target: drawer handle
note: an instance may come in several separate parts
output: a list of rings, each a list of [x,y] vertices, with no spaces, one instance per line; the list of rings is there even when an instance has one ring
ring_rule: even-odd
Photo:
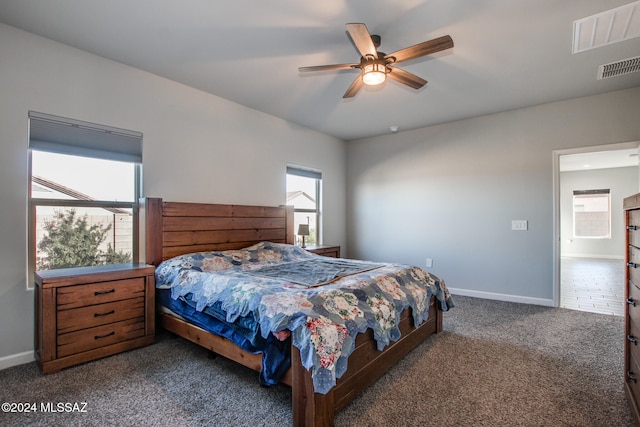
[[[635,382],[633,383],[637,383],[637,380],[635,376],[633,371],[628,371],[627,376],[629,380]]]
[[[105,295],[105,294],[114,293],[115,291],[115,289],[110,289],[112,290],[104,291],[98,291],[94,292],[94,296]]]
[[[628,264],[627,262],[627,267],[636,268],[638,268],[639,264],[630,262]]]
[[[627,298],[626,303],[627,301],[627,304],[632,306],[635,307],[636,305],[636,301],[631,298]]]
[[[96,340],[109,337],[115,335],[115,331],[113,331],[107,334],[98,336],[94,336],[95,341]]]
[[[115,310],[111,310],[111,311],[104,313],[94,313],[94,317],[101,317],[110,315],[115,313]]]
[[[638,228],[638,226],[632,225],[628,225],[627,228],[627,230],[637,230]]]
[[[632,335],[628,335],[627,337],[628,341],[629,341],[635,345],[638,345],[638,341],[637,338]]]

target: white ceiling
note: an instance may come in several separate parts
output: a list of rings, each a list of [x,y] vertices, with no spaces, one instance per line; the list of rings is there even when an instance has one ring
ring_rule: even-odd
[[[345,140],[385,134],[393,124],[403,130],[566,99],[640,86],[640,72],[597,81],[596,77],[599,65],[640,55],[640,37],[572,55],[573,21],[631,2],[627,0],[328,0],[317,1],[283,0],[0,0],[0,22],[136,67]],[[418,91],[389,80],[379,87],[366,87],[350,100],[341,97],[358,73],[354,70],[300,74],[297,67],[304,66],[357,62],[360,57],[344,29],[347,22],[364,22],[372,34],[382,35],[381,51],[390,52],[447,34],[453,38],[455,48],[403,63],[400,67],[430,81]]]
[[[559,158],[559,169],[561,172],[576,171],[582,171],[596,169],[601,169],[638,166],[638,147],[631,149],[622,149],[606,151],[600,151],[561,155]]]

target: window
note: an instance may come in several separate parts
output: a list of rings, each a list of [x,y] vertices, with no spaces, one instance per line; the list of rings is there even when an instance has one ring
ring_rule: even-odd
[[[305,244],[321,244],[321,229],[320,200],[322,177],[321,172],[287,165],[287,205],[294,205],[294,232],[297,233],[300,224],[309,224],[309,236],[305,236]],[[296,241],[299,245],[302,241],[301,236],[296,235]]]
[[[573,200],[574,238],[611,238],[611,212],[610,189],[602,189],[600,190],[595,190],[573,191]]]
[[[32,271],[138,261],[138,200],[141,194],[141,137],[140,133],[38,113],[29,112],[29,169],[31,186],[29,190],[29,273],[32,278]]]

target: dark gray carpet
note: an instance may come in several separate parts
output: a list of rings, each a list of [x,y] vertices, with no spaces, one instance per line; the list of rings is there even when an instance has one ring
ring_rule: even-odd
[[[336,417],[336,426],[631,426],[633,422],[623,391],[623,319],[619,317],[457,296],[455,308],[444,315],[444,332],[425,341]],[[255,373],[219,357],[211,360],[206,351],[170,334],[160,333],[154,345],[64,370],[54,375],[41,375],[34,362],[0,371],[0,402],[36,403],[37,413],[0,413],[0,426],[53,426],[155,425],[162,426],[282,426],[291,424],[291,390],[284,385],[268,389],[259,387]],[[40,405],[86,402],[86,413],[43,413]]]

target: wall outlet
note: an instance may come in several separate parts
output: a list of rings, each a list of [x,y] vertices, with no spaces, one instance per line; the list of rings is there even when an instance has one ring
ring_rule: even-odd
[[[433,267],[433,260],[431,258],[427,258],[426,261],[426,267],[429,268]]]
[[[521,231],[526,231],[528,228],[528,221],[526,220],[512,220],[512,230]]]

